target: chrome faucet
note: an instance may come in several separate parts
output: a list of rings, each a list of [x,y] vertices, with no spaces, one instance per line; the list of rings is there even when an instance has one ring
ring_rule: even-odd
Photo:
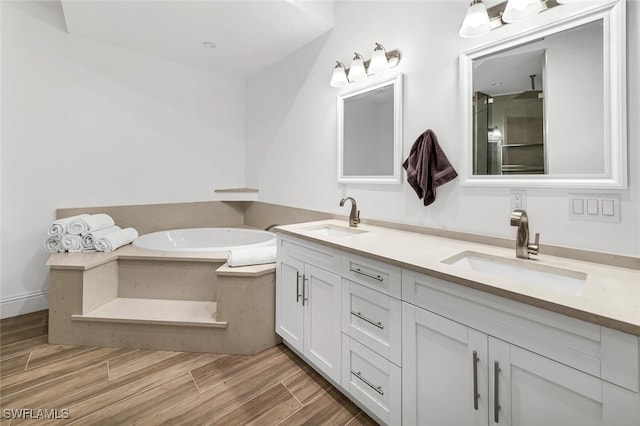
[[[351,202],[351,209],[349,217],[349,226],[352,227],[357,227],[361,220],[360,219],[360,212],[357,208],[356,202],[354,198],[350,197],[344,197],[340,202],[340,206],[344,206],[345,202],[348,200],[352,201]]]
[[[529,234],[528,217],[526,211],[521,209],[516,209],[511,213],[510,222],[511,226],[517,226],[516,245],[516,256],[520,258],[528,259],[530,258],[529,254],[537,255],[539,250],[539,241],[540,233],[535,233],[535,241],[532,245],[529,241]]]

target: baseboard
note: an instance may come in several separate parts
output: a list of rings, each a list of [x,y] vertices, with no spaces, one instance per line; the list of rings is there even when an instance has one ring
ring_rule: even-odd
[[[39,311],[48,309],[49,305],[49,291],[38,291],[0,299],[0,318],[2,319]]]

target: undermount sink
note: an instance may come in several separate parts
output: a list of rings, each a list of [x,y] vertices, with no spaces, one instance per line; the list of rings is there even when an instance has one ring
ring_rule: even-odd
[[[307,228],[306,230],[317,234],[322,235],[334,237],[338,237],[351,236],[368,232],[368,231],[352,227],[333,225],[323,225]]]
[[[547,289],[557,292],[573,295],[580,295],[587,277],[587,273],[535,264],[535,261],[531,261],[505,258],[471,251],[465,251],[442,261],[442,262],[450,265],[505,278],[513,281]]]

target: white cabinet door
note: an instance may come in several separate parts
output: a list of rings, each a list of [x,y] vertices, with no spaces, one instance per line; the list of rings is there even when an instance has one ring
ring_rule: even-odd
[[[497,339],[489,337],[490,373],[490,424],[512,426],[563,426],[570,425],[593,426],[637,424],[640,400],[629,391],[607,383],[600,379],[565,365]],[[612,407],[622,400],[621,405],[614,410],[608,407]]]
[[[488,415],[488,381],[487,336],[463,325],[409,304],[402,302],[403,327],[402,374],[402,420],[404,425],[459,425],[472,426],[487,425]]]
[[[300,352],[303,352],[303,317],[302,290],[304,267],[304,263],[297,259],[292,258],[288,256],[282,256],[277,264],[276,297],[276,332],[294,348]]]
[[[302,303],[304,307],[304,349],[303,353],[312,363],[336,382],[340,384],[341,366],[341,277],[306,263],[302,288]]]

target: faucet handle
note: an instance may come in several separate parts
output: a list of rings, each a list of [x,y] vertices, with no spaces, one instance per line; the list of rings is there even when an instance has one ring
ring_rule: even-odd
[[[357,213],[354,219],[354,221],[357,225],[358,224],[361,222],[360,215],[360,210],[357,210]]]
[[[535,255],[537,255],[539,251],[539,246],[540,234],[536,232],[535,237],[535,241],[533,245],[529,243],[527,249],[528,253]]]

